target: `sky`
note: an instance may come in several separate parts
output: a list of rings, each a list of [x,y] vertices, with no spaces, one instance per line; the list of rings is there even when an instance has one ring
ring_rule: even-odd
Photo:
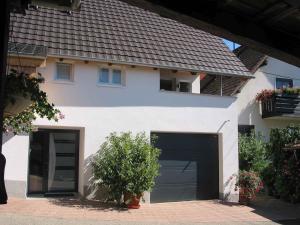
[[[231,41],[224,39],[223,38],[224,43],[228,46],[231,51],[232,51],[234,47],[234,43]],[[235,44],[235,48],[238,48],[240,45],[236,43]]]

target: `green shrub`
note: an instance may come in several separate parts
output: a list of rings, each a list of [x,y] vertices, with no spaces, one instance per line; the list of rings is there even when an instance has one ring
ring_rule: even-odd
[[[287,200],[291,202],[300,202],[300,150],[290,151],[282,149],[288,144],[294,143],[300,139],[300,126],[294,126],[292,125],[285,128],[280,128],[272,129],[270,133],[270,141],[268,151],[268,156],[272,162],[264,174],[264,178],[265,182],[268,186],[272,194]]]
[[[158,175],[159,167],[158,158],[160,153],[159,149],[155,148],[151,145],[150,140],[146,138],[145,133],[140,133],[134,136],[129,132],[118,134],[112,133],[108,136],[106,141],[101,145],[100,149],[96,154],[92,162],[94,183],[97,185],[104,185],[109,190],[109,194],[111,198],[119,203],[123,194],[127,192],[136,195],[142,194],[145,191],[150,191],[154,185],[154,178]]]
[[[249,135],[239,135],[239,164],[240,170],[251,171],[257,172],[260,176],[262,172],[266,167],[267,167],[270,162],[267,158],[267,153],[266,144],[264,140],[263,141],[263,137],[259,132],[256,136],[255,132],[253,132]]]

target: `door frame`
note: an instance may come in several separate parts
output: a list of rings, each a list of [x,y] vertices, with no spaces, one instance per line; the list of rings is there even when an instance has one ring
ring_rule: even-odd
[[[79,179],[79,159],[80,139],[80,130],[78,129],[61,129],[53,128],[55,129],[47,128],[38,128],[38,130],[34,132],[40,132],[38,131],[44,132],[48,134],[52,132],[57,133],[73,133],[76,135],[75,140],[75,169],[74,167],[75,175],[75,186],[74,190],[56,191],[48,191],[47,183],[48,179],[48,174],[49,173],[45,173],[46,170],[44,166],[43,169],[43,173],[47,175],[43,178],[43,189],[45,189],[41,192],[29,192],[30,186],[30,178],[29,180],[30,172],[30,152],[29,150],[28,158],[27,182],[27,192],[26,190],[27,195],[36,195],[34,194],[42,195],[46,196],[47,194],[64,193],[77,193],[78,191]],[[49,135],[47,138],[47,146],[46,155],[43,156],[43,160],[47,159],[49,162]],[[29,148],[30,150],[30,140],[29,142]],[[32,133],[28,134],[32,136]],[[47,171],[48,172],[48,168]]]

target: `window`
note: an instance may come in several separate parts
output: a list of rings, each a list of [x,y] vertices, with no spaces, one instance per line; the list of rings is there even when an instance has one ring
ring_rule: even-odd
[[[245,134],[250,135],[251,133],[254,129],[255,128],[254,125],[238,125],[238,131],[239,133],[244,135]]]
[[[186,81],[177,81],[176,78],[172,78],[174,79],[160,79],[160,90],[172,91],[185,92],[191,92],[191,83]]]
[[[179,82],[179,92],[190,92],[190,83],[188,82]]]
[[[99,79],[100,83],[109,83],[109,70],[107,69],[101,69],[100,74],[100,81]]]
[[[56,75],[56,80],[72,81],[72,64],[62,63],[58,63],[56,64],[57,68]]]
[[[276,89],[288,88],[292,88],[293,86],[293,81],[292,79],[276,78]]]
[[[165,90],[170,91],[174,90],[173,86],[173,82],[172,80],[160,79],[160,90]]]
[[[121,85],[121,71],[119,70],[115,70],[114,68],[112,75],[112,83],[114,84]]]
[[[122,84],[122,71],[118,69],[113,69],[103,68],[101,69],[100,70],[99,79],[99,83],[102,84],[114,85],[121,86]]]

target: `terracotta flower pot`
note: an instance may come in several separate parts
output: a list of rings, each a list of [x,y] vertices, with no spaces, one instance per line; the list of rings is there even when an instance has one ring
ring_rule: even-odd
[[[135,195],[131,193],[125,193],[124,196],[124,201],[128,208],[131,209],[136,209],[140,208],[140,200],[142,195],[141,194],[137,195]]]

